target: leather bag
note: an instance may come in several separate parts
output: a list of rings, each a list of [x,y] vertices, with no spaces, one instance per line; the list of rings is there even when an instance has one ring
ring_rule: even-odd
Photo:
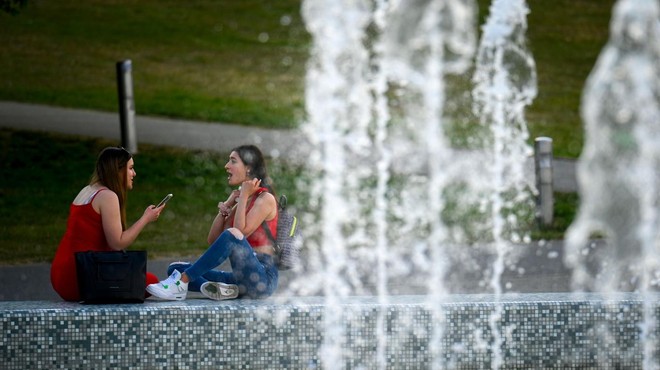
[[[87,251],[75,253],[79,291],[82,303],[96,304],[105,303],[143,303],[145,298],[147,253],[143,251],[111,251],[105,252]]]

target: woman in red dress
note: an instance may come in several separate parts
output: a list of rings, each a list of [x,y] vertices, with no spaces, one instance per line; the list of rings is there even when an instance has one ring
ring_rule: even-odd
[[[157,220],[164,207],[156,208],[153,204],[146,208],[142,217],[131,226],[126,229],[126,205],[127,193],[133,186],[133,180],[136,175],[133,158],[129,152],[120,147],[109,147],[102,150],[98,157],[95,170],[89,184],[82,189],[70,205],[70,212],[65,233],[56,252],[51,268],[51,283],[55,291],[66,301],[80,301],[74,253],[82,251],[104,251],[123,250],[130,246],[147,224]],[[158,282],[158,278],[153,274],[147,273],[146,285]]]

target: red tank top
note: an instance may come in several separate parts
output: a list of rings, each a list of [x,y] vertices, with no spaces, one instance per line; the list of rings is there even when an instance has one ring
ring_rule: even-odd
[[[268,237],[265,231],[261,225],[254,231],[247,238],[248,243],[254,248],[273,244]],[[269,221],[266,221],[267,226],[268,226],[274,238],[276,238],[277,228],[277,223],[279,215],[278,213],[276,217]],[[247,208],[247,213],[251,210],[258,196],[262,193],[268,191],[268,189],[264,187],[260,187],[255,193],[250,203]],[[234,219],[233,221],[233,217],[230,221],[230,226],[233,227]]]
[[[92,196],[88,203],[81,205],[71,204],[66,230],[57,250],[51,266],[51,282],[54,289],[62,299],[69,301],[80,301],[78,288],[77,275],[74,252],[93,250],[98,251],[112,251],[106,240],[101,219],[101,215],[94,210],[91,203],[98,193],[107,189],[101,189]]]

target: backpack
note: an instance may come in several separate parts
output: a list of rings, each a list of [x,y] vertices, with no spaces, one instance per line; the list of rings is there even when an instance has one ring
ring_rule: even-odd
[[[265,221],[261,224],[267,235],[273,244],[275,250],[276,264],[279,270],[288,270],[294,268],[300,264],[300,250],[302,243],[302,235],[299,228],[297,217],[287,211],[287,199],[285,195],[282,195],[278,203],[278,212],[277,235],[275,239]]]

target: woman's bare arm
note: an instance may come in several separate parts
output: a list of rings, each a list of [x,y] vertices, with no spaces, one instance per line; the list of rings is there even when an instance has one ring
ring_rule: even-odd
[[[117,195],[111,191],[103,191],[96,196],[93,202],[93,206],[98,209],[101,215],[104,233],[109,246],[115,250],[121,250],[125,249],[132,244],[146,225],[156,220],[160,214],[164,207],[156,208],[152,205],[147,208],[142,217],[126,230],[122,230],[119,202]]]

